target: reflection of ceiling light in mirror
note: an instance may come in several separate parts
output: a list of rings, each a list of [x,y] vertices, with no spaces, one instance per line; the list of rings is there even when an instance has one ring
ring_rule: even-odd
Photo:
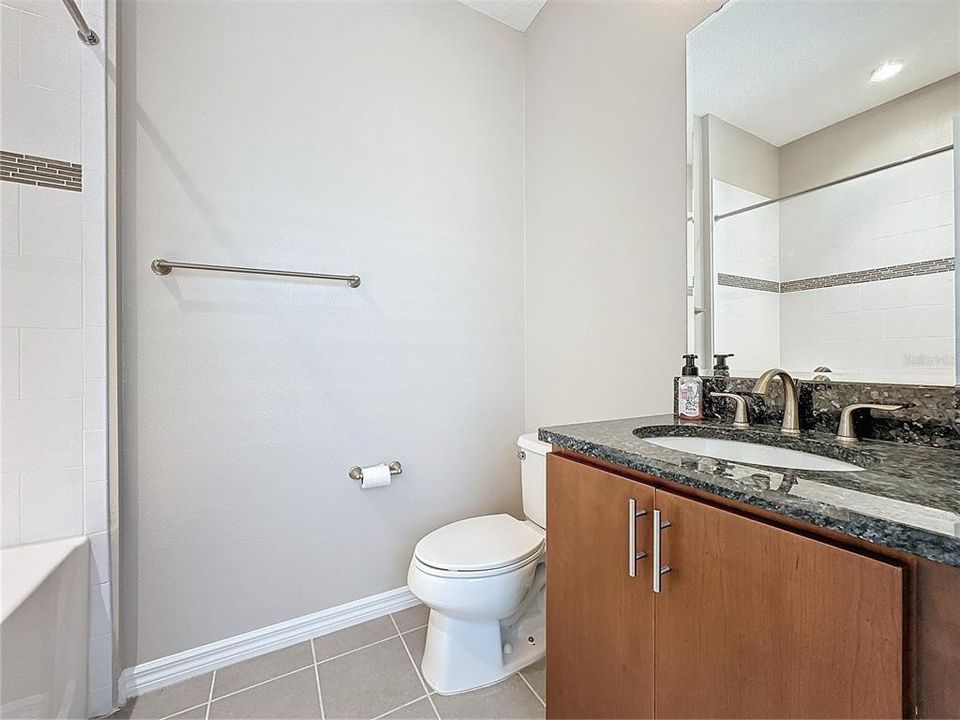
[[[873,71],[870,77],[870,81],[876,83],[882,82],[891,78],[898,74],[903,69],[903,63],[899,61],[890,61],[882,64]]]

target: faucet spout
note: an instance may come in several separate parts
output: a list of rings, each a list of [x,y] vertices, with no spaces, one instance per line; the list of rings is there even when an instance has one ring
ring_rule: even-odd
[[[784,413],[781,433],[789,435],[800,435],[799,416],[799,396],[796,382],[785,369],[773,368],[763,373],[758,379],[753,389],[753,393],[767,394],[770,383],[774,378],[778,378],[782,381],[784,388]]]

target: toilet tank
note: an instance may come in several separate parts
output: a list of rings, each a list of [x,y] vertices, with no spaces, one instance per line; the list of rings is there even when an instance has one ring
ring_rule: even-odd
[[[552,446],[537,439],[537,433],[531,433],[520,436],[517,443],[520,450],[517,454],[521,459],[522,493],[523,510],[525,517],[541,527],[546,528],[546,456],[550,451]]]

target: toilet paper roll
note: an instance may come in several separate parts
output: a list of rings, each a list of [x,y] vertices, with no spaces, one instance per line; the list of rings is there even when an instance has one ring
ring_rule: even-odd
[[[362,473],[361,488],[364,489],[388,486],[391,482],[391,473],[388,465],[384,464],[379,464],[374,466],[362,468]]]

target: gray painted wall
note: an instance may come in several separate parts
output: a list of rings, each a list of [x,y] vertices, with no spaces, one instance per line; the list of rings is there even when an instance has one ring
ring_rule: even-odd
[[[685,346],[685,34],[720,6],[722,2],[549,1],[528,29],[525,40],[526,428],[531,431],[540,425],[669,412],[672,406],[672,377],[679,369]]]
[[[126,667],[403,585],[414,542],[441,524],[475,514],[520,510],[520,485],[513,444],[523,425],[522,279],[522,35],[455,2],[141,2],[121,3],[123,367],[122,576],[123,663]],[[160,280],[148,268],[154,258],[361,274],[363,286],[180,272]],[[363,492],[346,475],[351,466],[397,459],[405,469],[390,488]]]
[[[953,117],[960,112],[960,74],[956,74],[780,147],[780,194],[787,194],[953,143],[952,128]]]

